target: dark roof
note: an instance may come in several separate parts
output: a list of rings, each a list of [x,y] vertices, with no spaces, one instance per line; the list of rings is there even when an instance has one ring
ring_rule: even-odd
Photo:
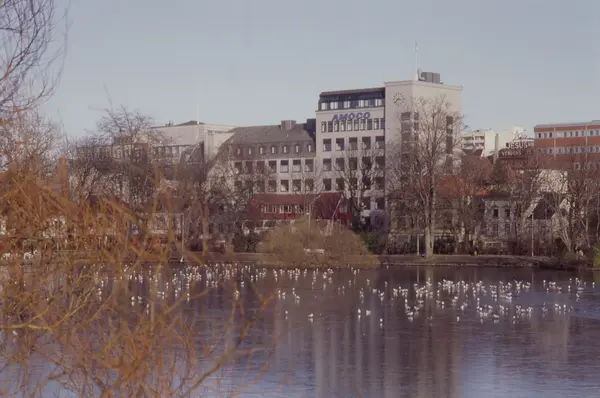
[[[346,95],[352,94],[375,93],[385,93],[385,87],[375,87],[375,88],[353,89],[340,90],[332,91],[326,91],[321,93],[320,96]]]
[[[533,210],[533,215],[534,219],[542,220],[551,218],[556,212],[559,208],[560,204],[556,196],[551,193],[544,193],[538,202]]]
[[[306,129],[306,123],[299,123],[287,131],[279,125],[239,127],[230,130],[230,133],[233,133],[232,137],[228,140],[228,144],[233,145],[255,144],[262,143],[291,142],[295,142],[313,140],[310,134]]]

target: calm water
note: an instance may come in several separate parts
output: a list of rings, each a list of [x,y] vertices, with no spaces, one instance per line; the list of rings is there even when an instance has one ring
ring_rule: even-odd
[[[257,316],[241,345],[242,352],[252,352],[230,361],[204,384],[193,396],[302,397],[531,397],[599,397],[600,390],[600,274],[575,274],[506,269],[391,268],[382,270],[327,271],[219,270],[200,270],[188,268],[178,270],[159,281],[164,300],[186,297],[189,290],[211,289],[203,299],[184,301],[181,312],[196,322],[198,345],[204,344],[212,338],[223,345],[234,342],[239,334],[229,335],[221,326],[230,316],[240,326]],[[143,301],[148,287],[147,279],[139,274],[130,280],[135,295]],[[259,296],[270,299],[263,308]],[[237,303],[238,311],[232,312],[232,303]],[[143,310],[144,303],[131,303]]]

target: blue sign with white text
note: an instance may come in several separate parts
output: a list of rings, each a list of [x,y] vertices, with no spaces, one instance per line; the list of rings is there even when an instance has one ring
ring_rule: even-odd
[[[358,113],[353,113],[337,114],[333,116],[332,121],[338,121],[359,119],[368,119],[372,116],[370,112],[356,112]]]

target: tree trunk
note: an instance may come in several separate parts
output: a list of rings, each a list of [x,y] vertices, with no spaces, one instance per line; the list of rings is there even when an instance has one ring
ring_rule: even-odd
[[[209,250],[208,243],[208,207],[205,203],[200,206],[201,214],[202,236],[202,251],[203,257],[207,255]]]

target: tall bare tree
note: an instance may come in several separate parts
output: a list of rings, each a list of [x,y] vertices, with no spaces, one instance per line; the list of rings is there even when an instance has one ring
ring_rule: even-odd
[[[462,155],[459,163],[456,167],[453,175],[446,176],[439,189],[440,199],[440,210],[446,214],[447,225],[454,237],[456,243],[461,245],[460,249],[464,251],[468,250],[468,245],[475,233],[477,225],[482,222],[484,213],[483,203],[481,197],[490,176],[492,165],[487,159],[471,155]],[[459,249],[458,244],[454,249]]]
[[[0,54],[0,118],[5,121],[11,121],[15,114],[31,110],[48,98],[54,92],[60,76],[60,65],[56,65],[65,49],[64,45],[55,46],[58,32],[57,24],[63,16],[56,13],[58,9],[54,0],[5,0],[0,5],[0,37],[3,44],[3,50]]]
[[[342,149],[341,156],[332,159],[333,178],[334,190],[342,193],[350,213],[352,228],[358,231],[363,225],[361,213],[365,210],[369,210],[371,206],[370,195],[380,191],[383,199],[383,186],[383,182],[385,165],[384,154],[384,141],[373,142],[369,139],[350,141],[347,148]]]
[[[59,152],[59,142],[61,135],[58,125],[42,116],[34,110],[15,113],[10,121],[0,125],[0,170],[5,170],[10,166],[26,173],[33,173],[41,177],[47,176],[55,165]]]
[[[425,243],[425,256],[431,256],[433,252],[438,202],[438,187],[443,177],[451,173],[457,158],[457,149],[459,145],[459,134],[463,127],[463,117],[454,109],[444,96],[440,96],[433,98],[416,98],[410,106],[400,99],[396,104],[399,110],[401,128],[397,133],[399,138],[393,145],[386,159],[389,177],[387,182],[390,191],[394,192],[400,203],[409,201],[417,205],[423,216]]]

